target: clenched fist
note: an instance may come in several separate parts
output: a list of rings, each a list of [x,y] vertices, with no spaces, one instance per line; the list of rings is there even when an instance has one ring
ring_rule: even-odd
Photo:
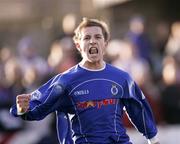
[[[29,104],[31,96],[31,94],[20,94],[22,95],[18,95],[16,98],[17,112],[18,114],[22,114],[26,112],[27,112],[27,111],[29,108]]]

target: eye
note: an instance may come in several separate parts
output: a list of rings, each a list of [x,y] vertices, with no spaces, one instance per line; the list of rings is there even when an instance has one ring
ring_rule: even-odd
[[[98,36],[95,38],[100,39],[101,39],[101,36]]]
[[[85,40],[89,40],[91,38],[88,36],[86,36],[82,39]]]
[[[102,36],[100,35],[96,35],[96,39],[102,39]]]

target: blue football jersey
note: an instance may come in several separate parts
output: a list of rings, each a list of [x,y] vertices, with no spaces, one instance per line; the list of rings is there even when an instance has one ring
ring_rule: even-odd
[[[140,132],[148,139],[152,138],[157,134],[157,130],[151,109],[144,95],[137,85],[127,73],[107,63],[104,68],[99,70],[89,70],[77,65],[65,72],[54,77],[31,94],[31,98],[29,111],[21,116],[24,120],[38,120],[42,119],[50,113],[56,111],[58,124],[57,126],[60,142],[64,141],[64,143],[70,141],[69,143],[73,143],[71,137],[72,136],[76,144],[86,143],[107,144],[117,143],[126,144],[130,143],[128,135],[122,121],[124,110],[126,110],[132,122],[138,130]],[[11,112],[14,116],[18,116],[16,106],[12,106]],[[71,115],[70,121],[67,115]]]

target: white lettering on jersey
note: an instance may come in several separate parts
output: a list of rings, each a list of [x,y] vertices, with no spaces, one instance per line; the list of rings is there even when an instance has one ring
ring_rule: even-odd
[[[89,94],[89,90],[78,90],[80,91],[76,91],[75,90],[74,95],[78,96],[76,95],[85,95]]]

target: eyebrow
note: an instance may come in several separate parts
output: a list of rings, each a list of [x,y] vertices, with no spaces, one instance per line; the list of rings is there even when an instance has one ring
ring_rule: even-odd
[[[101,34],[94,34],[97,36],[104,36]]]
[[[100,34],[95,34],[95,36],[101,36],[102,37],[104,35]],[[90,34],[86,34],[85,36],[84,34],[84,37],[88,36],[92,36]]]

